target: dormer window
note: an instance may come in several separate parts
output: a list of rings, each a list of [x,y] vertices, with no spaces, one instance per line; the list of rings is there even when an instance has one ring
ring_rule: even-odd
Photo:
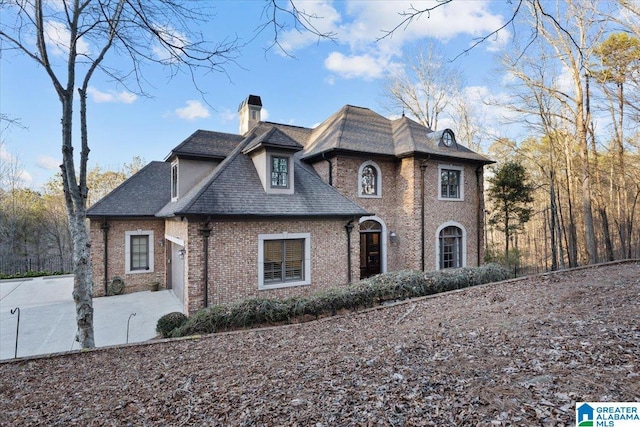
[[[454,136],[452,132],[448,130],[447,130],[443,133],[442,137],[442,141],[445,146],[451,147],[455,141],[455,140]]]
[[[271,187],[273,188],[284,189],[289,188],[289,157],[275,156],[275,155],[271,157]]]

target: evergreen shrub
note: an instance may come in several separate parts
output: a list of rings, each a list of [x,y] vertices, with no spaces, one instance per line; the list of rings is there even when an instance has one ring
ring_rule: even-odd
[[[258,325],[290,323],[297,320],[302,322],[307,315],[316,318],[328,315],[334,315],[343,310],[356,311],[389,301],[401,300],[429,295],[507,279],[511,276],[509,270],[497,264],[488,264],[481,267],[443,270],[426,273],[406,270],[381,274],[359,281],[348,286],[332,288],[306,297],[294,297],[283,300],[260,298],[250,298],[231,305],[218,305],[206,308],[197,312],[183,324],[169,331],[172,336],[176,337],[250,327]]]

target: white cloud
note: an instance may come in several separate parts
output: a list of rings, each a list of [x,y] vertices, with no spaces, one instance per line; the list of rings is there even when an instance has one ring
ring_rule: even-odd
[[[166,44],[162,44],[157,41],[152,47],[153,54],[157,60],[166,63],[171,63],[176,61],[176,57],[180,57],[182,54],[180,50],[190,43],[187,36],[170,26],[158,26],[156,29]]]
[[[232,110],[228,108],[223,108],[219,110],[218,116],[222,122],[229,123],[227,122],[232,122],[238,119],[238,114]]]
[[[347,79],[352,78],[361,77],[368,80],[381,77],[386,67],[386,63],[385,59],[375,58],[369,54],[361,55],[346,56],[339,52],[332,52],[325,60],[324,64],[327,69]]]
[[[116,92],[116,91],[103,92],[91,86],[87,88],[88,94],[92,96],[93,101],[97,103],[111,103],[115,102],[120,103],[130,104],[136,101],[137,95],[127,91]]]
[[[47,40],[46,42],[51,54],[58,56],[67,55],[69,51],[70,33],[63,23],[55,21],[47,21],[45,24],[44,32]],[[89,45],[81,38],[76,41],[76,49],[78,54],[83,55],[88,55],[90,51]]]
[[[265,108],[263,107],[261,111],[261,121],[267,121],[269,117],[269,111]]]
[[[179,118],[191,121],[198,119],[207,118],[211,115],[210,114],[208,108],[199,101],[195,100],[187,100],[186,102],[187,106],[182,108],[178,108],[174,111]]]
[[[46,170],[55,171],[59,170],[60,164],[62,163],[61,160],[52,157],[50,156],[42,155],[37,157],[36,164],[38,167]]]
[[[559,75],[554,79],[554,85],[561,91],[572,96],[575,94],[575,85],[572,73],[570,69],[563,65]]]
[[[386,71],[395,66],[394,59],[402,54],[403,47],[408,43],[429,38],[437,39],[444,43],[460,35],[467,35],[474,38],[487,35],[501,27],[505,21],[503,17],[490,11],[488,0],[458,1],[445,4],[428,13],[423,14],[408,25],[399,27],[392,35],[381,40],[386,31],[392,30],[406,18],[401,13],[412,9],[421,10],[439,5],[439,0],[413,1],[380,1],[374,2],[350,0],[340,4],[344,7],[339,10],[334,7],[335,2],[327,1],[300,2],[301,11],[319,18],[311,20],[319,32],[334,33],[344,48],[333,52],[325,59],[325,67],[340,77],[374,79],[382,77]],[[291,30],[281,34],[280,43],[289,54],[295,51],[319,42],[318,37],[304,31]],[[510,33],[503,29],[499,34],[486,40],[482,46],[492,52],[499,51],[510,38]],[[332,84],[334,79],[328,79],[326,84]]]
[[[299,11],[310,17],[310,23],[320,34],[331,34],[338,33],[341,17],[338,11],[332,6],[331,1],[321,0],[299,2],[297,5]],[[281,54],[290,53],[302,48],[312,45],[321,41],[318,36],[309,31],[292,29],[281,33],[279,37],[279,42],[282,48],[286,52],[277,52]]]

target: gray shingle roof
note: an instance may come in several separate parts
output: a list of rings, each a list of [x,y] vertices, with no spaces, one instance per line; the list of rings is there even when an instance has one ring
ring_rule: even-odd
[[[450,147],[442,146],[439,142],[441,136],[444,130],[433,132],[428,128],[406,117],[402,117],[391,122],[395,144],[395,155],[399,157],[409,156],[415,153],[419,153],[455,159],[470,160],[485,163],[493,163],[489,159],[457,143]]]
[[[207,177],[197,186],[176,202],[169,203],[156,215],[163,217],[175,215],[201,215],[247,217],[295,216],[300,217],[361,216],[370,214],[323,181],[311,167],[302,163],[298,160],[294,160],[294,194],[266,194],[250,156],[243,154],[242,150],[251,144],[256,137],[254,132],[244,141]]]
[[[198,130],[191,135],[171,151],[166,160],[170,159],[176,156],[184,158],[194,157],[201,158],[210,158],[222,160],[231,153],[231,152],[244,138],[240,135],[202,130]]]
[[[363,209],[321,180],[312,167],[299,160],[313,158],[326,152],[337,151],[399,157],[421,154],[472,162],[491,163],[489,159],[458,144],[448,148],[439,143],[438,134],[406,117],[390,120],[366,108],[347,105],[313,129],[267,122],[259,122],[247,139],[240,135],[198,130],[171,151],[167,159],[177,156],[181,158],[224,159],[209,175],[176,202],[170,202],[170,164],[165,162],[152,162],[89,209],[88,216],[153,216],[166,217],[174,215],[296,216],[354,216],[367,214]],[[266,194],[250,157],[245,154],[260,146],[297,150],[305,148],[294,157],[295,191],[294,195]]]
[[[126,217],[152,216],[170,200],[170,183],[171,165],[165,162],[153,161],[147,165],[88,209],[87,217],[128,216]]]
[[[301,151],[304,147],[289,136],[278,129],[274,127],[261,135],[253,139],[242,151],[245,155],[257,149],[263,147],[267,147],[281,149],[289,151]]]
[[[394,120],[388,119],[369,109],[347,105],[313,130],[306,143],[303,158],[309,159],[315,157],[324,152],[337,151],[344,151],[357,152],[369,154],[401,157],[416,154],[426,154],[485,163],[492,163],[489,159],[460,145],[452,147],[440,147],[436,140],[427,136],[432,130],[406,117]]]
[[[329,118],[313,130],[305,150],[305,158],[313,157],[323,152],[335,150],[343,150],[384,155],[394,155],[394,144],[389,120],[369,109],[347,105]]]

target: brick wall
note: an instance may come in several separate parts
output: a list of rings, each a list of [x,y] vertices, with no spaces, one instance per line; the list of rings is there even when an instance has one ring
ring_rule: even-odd
[[[333,171],[333,184],[340,192],[383,220],[386,224],[388,232],[394,231],[398,237],[396,244],[389,242],[387,246],[387,271],[405,269],[420,269],[422,265],[420,254],[422,250],[421,227],[421,165],[423,160],[412,157],[400,159],[376,159],[372,158],[339,156],[332,159]],[[466,266],[474,266],[478,264],[478,231],[480,231],[480,243],[482,243],[483,221],[478,224],[478,212],[484,212],[482,170],[478,182],[475,165],[430,160],[425,162],[426,168],[424,172],[425,190],[425,270],[432,270],[436,268],[437,244],[437,230],[442,224],[452,221],[462,225],[466,231]],[[448,201],[438,200],[438,164],[464,167],[464,201]],[[382,198],[364,198],[358,196],[358,171],[362,162],[372,159],[379,166],[382,176]],[[327,163],[322,161],[313,165],[324,180],[328,181]],[[484,247],[480,244],[480,260],[484,259]]]
[[[240,221],[214,222],[210,223],[211,235],[209,239],[208,296],[209,305],[230,303],[250,297],[279,298],[308,295],[330,287],[347,285],[347,239],[345,229],[346,219],[339,220],[304,220]],[[279,234],[284,232],[293,233],[310,233],[311,245],[311,284],[307,285],[276,289],[258,290],[258,234]],[[185,286],[189,289],[189,298],[185,303],[185,312],[192,313],[204,306],[204,262],[203,237],[200,231],[204,223],[190,222],[188,226],[188,279]],[[356,228],[352,233],[352,279],[357,280],[359,273],[359,247]]]
[[[119,219],[108,221],[109,228],[107,237],[108,247],[107,285],[116,276],[122,278],[125,283],[124,293],[128,293],[148,290],[150,283],[155,281],[160,282],[160,288],[166,287],[165,270],[164,220],[158,219]],[[154,246],[154,272],[148,272],[127,274],[125,272],[125,231],[152,230],[154,234],[154,239],[148,243]],[[104,265],[104,236],[102,228],[103,221],[90,220],[91,248],[91,256],[94,280],[93,292],[95,297],[105,296],[104,282],[105,278]]]

